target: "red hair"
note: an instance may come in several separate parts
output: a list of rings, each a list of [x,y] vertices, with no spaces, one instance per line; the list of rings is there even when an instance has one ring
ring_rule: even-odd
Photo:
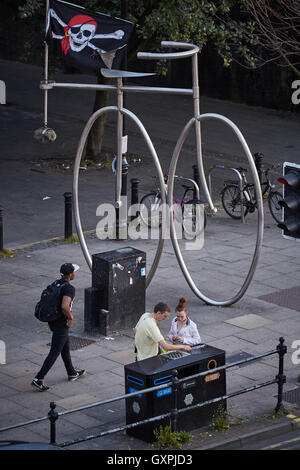
[[[180,297],[178,304],[176,308],[176,311],[181,312],[179,311],[186,310],[187,310],[186,303],[186,299],[182,297],[181,299]]]

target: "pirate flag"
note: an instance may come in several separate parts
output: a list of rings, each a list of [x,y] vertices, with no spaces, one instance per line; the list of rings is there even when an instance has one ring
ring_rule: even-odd
[[[82,70],[93,70],[99,72],[102,67],[113,68],[120,68],[125,51],[125,47],[134,28],[134,24],[130,22],[99,13],[92,13],[82,7],[73,5],[60,0],[50,0],[47,20],[46,35],[46,41],[52,48],[54,53],[62,57],[66,65],[72,67]]]

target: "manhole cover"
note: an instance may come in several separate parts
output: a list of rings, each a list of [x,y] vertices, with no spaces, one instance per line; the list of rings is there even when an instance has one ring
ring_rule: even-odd
[[[277,305],[295,310],[300,312],[299,292],[300,286],[284,289],[265,295],[258,297],[260,299]]]
[[[95,342],[96,341],[84,338],[72,336],[69,336],[70,344],[70,350],[76,350],[81,349]],[[51,344],[52,343],[48,343],[47,346],[50,346]]]
[[[297,388],[289,391],[284,392],[283,395],[283,400],[293,404],[299,404],[300,402],[300,387]]]

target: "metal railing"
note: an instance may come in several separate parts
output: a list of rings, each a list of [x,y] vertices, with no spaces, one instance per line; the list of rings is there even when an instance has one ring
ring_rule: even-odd
[[[280,337],[276,349],[268,352],[218,367],[186,377],[178,379],[178,373],[176,369],[172,370],[172,380],[164,384],[140,390],[101,401],[59,412],[55,410],[56,406],[55,402],[50,402],[50,410],[46,416],[19,423],[6,427],[0,428],[0,432],[8,431],[14,429],[48,420],[50,421],[50,444],[57,445],[62,448],[115,433],[149,423],[161,420],[170,416],[172,432],[177,430],[177,420],[178,414],[231,398],[277,383],[278,385],[277,403],[275,409],[276,414],[280,409],[282,404],[283,394],[283,386],[286,381],[286,377],[284,374],[284,356],[287,351],[284,338]],[[75,439],[58,444],[56,442],[56,423],[59,417],[73,413],[140,395],[164,389],[171,386],[172,388],[172,394],[171,409],[166,413],[129,424],[121,426],[81,438]],[[178,409],[178,392],[180,384],[197,377],[203,377],[214,374],[224,370],[255,361],[278,353],[279,359],[279,366],[278,373],[274,379],[261,383],[221,396],[184,408]]]

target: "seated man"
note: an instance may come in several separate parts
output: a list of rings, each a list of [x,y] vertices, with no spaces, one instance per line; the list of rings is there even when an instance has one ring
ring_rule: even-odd
[[[165,350],[169,351],[178,350],[183,350],[191,352],[191,347],[187,345],[175,345],[167,343],[161,333],[156,322],[160,322],[166,319],[170,315],[171,311],[170,307],[166,304],[160,301],[154,308],[153,313],[143,313],[134,330],[135,334],[135,344],[137,352],[137,360],[143,360],[158,355],[159,345]]]

